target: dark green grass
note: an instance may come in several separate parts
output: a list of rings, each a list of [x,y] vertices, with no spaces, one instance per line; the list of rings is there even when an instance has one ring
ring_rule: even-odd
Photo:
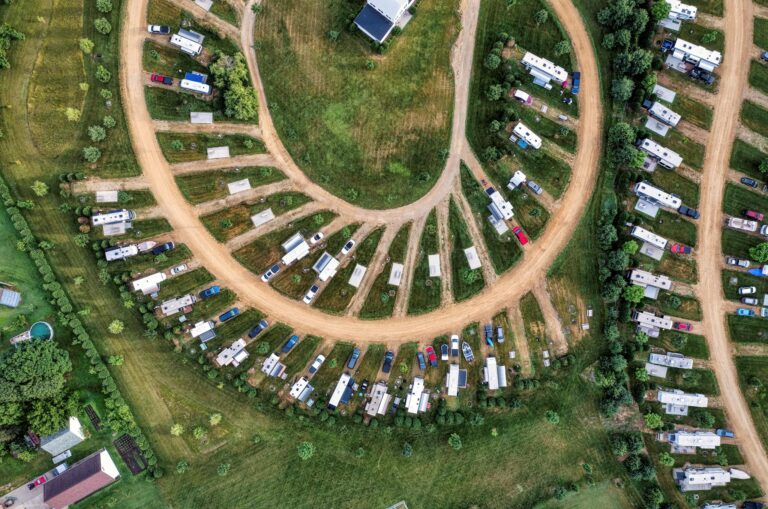
[[[745,272],[733,270],[723,270],[721,276],[725,298],[733,300],[739,300],[742,296],[738,294],[738,288],[744,286],[755,286],[757,293],[749,297],[756,297],[761,302],[764,293],[768,293],[768,281],[762,277],[753,276]],[[732,285],[731,280],[735,280]]]
[[[187,200],[194,205],[215,199],[226,197],[228,193],[227,184],[236,181],[248,178],[252,188],[283,180],[284,176],[279,170],[269,167],[245,167],[241,168],[234,168],[189,174],[175,177],[177,185]]]
[[[764,49],[768,47],[768,19],[764,18],[756,17],[754,19],[754,30],[753,35],[754,43],[759,47]]]
[[[326,360],[313,377],[312,383],[318,394],[323,394],[327,391],[332,391],[341,374],[346,370],[346,365],[352,352],[354,345],[348,342],[337,342],[334,346],[330,353],[326,356]]]
[[[750,85],[764,93],[768,93],[768,65],[753,59],[750,63],[749,80]]]
[[[202,267],[197,269],[187,272],[171,278],[161,283],[157,298],[164,300],[176,296],[180,296],[192,292],[196,289],[213,281],[214,278],[207,269]]]
[[[515,212],[515,217],[530,239],[536,239],[543,233],[550,216],[549,211],[537,201],[534,194],[529,192],[525,189],[517,189],[514,191],[509,191],[505,189],[502,191],[512,204]]]
[[[449,206],[449,226],[448,230],[450,235],[451,251],[452,289],[455,301],[460,301],[468,299],[482,290],[485,285],[484,277],[481,269],[470,270],[464,250],[473,245],[467,226],[456,203],[451,199]]]
[[[207,73],[207,67],[200,63],[190,56],[174,48],[159,44],[151,40],[146,40],[144,44],[142,60],[144,70],[153,73],[158,73],[181,80],[184,76],[184,72],[194,72]]]
[[[668,351],[679,352],[686,356],[704,359],[709,359],[709,353],[708,346],[704,337],[696,334],[685,334],[674,331],[661,331],[660,338],[650,338],[649,341],[652,345],[663,348]],[[684,336],[685,340],[685,344],[683,348],[677,348],[672,341],[677,334]]]
[[[132,229],[127,230],[125,234],[117,236],[111,236],[110,239],[123,240],[135,239],[135,240],[152,238],[163,233],[171,232],[172,228],[169,222],[163,218],[155,218],[151,219],[137,220],[132,222]],[[104,238],[102,232],[102,228],[96,228],[91,235],[95,238]]]
[[[228,120],[223,116],[221,102],[217,96],[211,100],[203,100],[190,93],[182,92],[175,89],[145,86],[145,101],[151,117],[157,120],[182,121],[189,121],[191,112],[213,112],[214,121]]]
[[[724,229],[722,233],[722,249],[725,254],[741,258],[751,259],[749,253],[749,249],[758,245],[762,242],[761,238],[738,231],[730,229]]]
[[[768,136],[768,110],[750,101],[744,101],[741,112],[741,119],[748,128],[763,136]],[[768,30],[768,25],[766,27]]]
[[[218,316],[231,308],[237,297],[235,293],[226,288],[222,288],[219,294],[213,296],[205,299],[198,298],[197,302],[194,304],[192,312],[185,314],[188,323],[193,324],[201,320],[207,320],[209,319],[218,320]],[[167,327],[172,327],[178,324],[178,315],[161,320],[162,324]],[[231,319],[223,323],[228,323]],[[240,308],[241,313],[244,310]]]
[[[707,394],[711,396],[719,394],[719,388],[714,374],[711,370],[694,368],[690,370],[685,370],[673,369],[668,377],[669,382],[676,387],[687,392]]]
[[[117,204],[132,209],[137,209],[144,208],[156,205],[156,201],[150,190],[136,190],[134,191],[119,191]],[[112,205],[110,204],[97,204],[95,193],[88,193],[76,197],[77,202],[82,205],[86,205],[102,207]]]
[[[673,171],[667,171],[662,169],[646,176],[647,180],[653,183],[668,193],[676,194],[682,199],[684,204],[690,207],[697,207],[699,203],[699,186],[694,182]]]
[[[238,14],[234,7],[227,1],[226,0],[214,2],[210,10],[211,13],[229,23],[236,26],[239,26],[240,22]]]
[[[385,263],[372,285],[359,314],[360,318],[367,319],[379,319],[391,316],[393,311],[398,292],[407,291],[407,289],[388,285],[388,281],[393,263],[404,263],[412,224],[408,223],[402,226],[394,238],[389,248],[388,253],[389,262]]]
[[[680,242],[692,246],[696,246],[697,237],[696,224],[685,219],[677,213],[661,210],[655,219],[646,216],[642,214],[635,215],[637,219],[636,223],[666,238]]]
[[[724,10],[724,4],[723,0],[689,0],[687,3],[691,5],[697,6],[701,11],[707,13],[717,16],[723,16]]]
[[[736,356],[735,361],[740,383],[744,396],[748,402],[753,421],[764,445],[768,445],[768,393],[764,387],[768,382],[768,357],[762,356]]]
[[[759,170],[759,166],[762,161],[768,159],[768,155],[757,148],[737,138],[734,142],[730,160],[730,167],[756,179],[764,179],[765,177]]]
[[[323,339],[312,335],[308,335],[300,339],[299,343],[294,347],[284,360],[286,367],[286,372],[289,378],[303,370],[314,356],[316,350]]]
[[[744,210],[751,210],[763,213],[768,213],[768,195],[755,192],[741,185],[727,183],[726,186],[723,204],[723,211],[731,216],[741,217]]]
[[[649,137],[664,146],[677,152],[683,159],[684,164],[696,170],[701,170],[703,166],[705,148],[704,145],[692,140],[676,130],[670,130],[665,138],[664,137],[648,132]]]
[[[681,115],[682,119],[706,130],[711,128],[713,111],[712,108],[685,95],[679,94],[675,97],[675,102],[670,106],[673,110]]]
[[[692,22],[683,22],[681,29],[679,33],[681,38],[694,43],[699,44],[711,50],[716,50],[722,53],[724,50],[725,37],[721,30],[708,27]],[[705,36],[709,34],[715,35],[715,40],[710,42],[705,42]]]
[[[727,318],[729,332],[731,340],[735,342],[760,343],[768,342],[768,321],[757,317],[747,317],[737,316],[733,314],[729,314]]]
[[[230,343],[235,340],[246,335],[264,316],[259,310],[251,309],[242,310],[239,315],[221,324],[216,328],[217,336],[216,341],[219,341],[222,345]]]
[[[224,146],[228,146],[232,157],[240,155],[264,153],[266,149],[262,142],[248,136],[236,134],[224,135],[218,135],[198,133],[180,133],[158,132],[157,138],[163,153],[169,163],[178,163],[207,159],[207,148]],[[182,142],[182,148],[178,151],[172,144],[177,141]]]
[[[119,274],[125,272],[129,272],[133,274],[137,274],[151,269],[153,272],[171,267],[180,263],[192,257],[191,252],[185,244],[177,244],[173,250],[167,252],[162,256],[158,258],[150,253],[141,254],[124,260],[109,262],[107,269],[111,274]]]
[[[421,237],[408,304],[408,313],[413,315],[424,314],[439,307],[441,302],[441,278],[429,278],[429,255],[439,254],[439,236],[438,232],[436,211],[434,208],[427,218]]]
[[[648,302],[653,306],[658,308],[661,313],[671,315],[683,319],[698,321],[702,319],[701,309],[699,303],[695,298],[679,295],[674,296],[682,302],[676,307],[672,293],[662,292],[657,301]]]

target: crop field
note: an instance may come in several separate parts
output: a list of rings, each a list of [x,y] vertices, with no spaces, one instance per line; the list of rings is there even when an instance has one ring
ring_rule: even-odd
[[[667,171],[662,169],[646,176],[647,180],[655,184],[667,192],[676,194],[682,199],[684,204],[694,208],[698,206],[699,202],[699,186],[694,182],[673,171]]]
[[[351,20],[359,9],[359,4],[338,0],[286,0],[266,6],[257,19],[256,34],[258,58],[275,125],[292,157],[312,179],[330,191],[354,203],[372,208],[390,208],[408,203],[426,193],[439,177],[447,155],[452,108],[453,84],[449,61],[450,49],[458,32],[457,1],[423,0],[418,7],[418,13],[382,55],[373,52],[365,35],[347,31]],[[334,40],[329,33],[338,34]]]
[[[744,101],[741,112],[741,119],[748,128],[763,136],[768,136],[768,110],[750,101]],[[766,29],[768,29],[768,23],[766,23]]]
[[[730,167],[756,179],[764,179],[765,177],[759,170],[759,165],[763,160],[768,159],[768,155],[757,148],[737,138],[734,142],[730,160]]]
[[[451,247],[452,290],[456,301],[466,300],[481,291],[485,285],[484,277],[482,271],[478,269],[470,270],[464,250],[473,245],[466,223],[452,198],[449,205],[449,228]]]
[[[159,44],[151,40],[146,40],[144,44],[142,61],[144,70],[153,73],[159,73],[179,80],[183,78],[185,72],[194,72],[207,73],[207,67],[188,55],[174,48]]]
[[[229,146],[230,156],[263,153],[267,150],[262,142],[248,136],[236,134],[224,135],[218,135],[198,133],[179,133],[157,132],[157,138],[163,153],[169,163],[177,163],[207,159],[207,148]]]
[[[205,172],[199,172],[175,177],[176,183],[184,196],[191,204],[198,204],[228,196],[227,184],[248,178],[251,186],[255,187],[279,181],[285,178],[281,171],[271,167],[243,167]]]
[[[350,278],[357,263],[371,270],[370,263],[373,257],[384,230],[383,228],[377,228],[362,240],[351,254],[353,258],[331,281],[315,301],[314,306],[327,312],[335,314],[341,313],[346,309],[357,290],[356,288],[348,284]],[[365,277],[373,277],[367,271]]]
[[[392,314],[398,292],[408,290],[389,285],[388,282],[393,263],[404,263],[412,225],[408,223],[400,228],[389,247],[387,256],[390,261],[384,264],[370,289],[359,315],[362,319],[378,319],[388,317]],[[376,270],[373,266],[371,269]]]
[[[756,60],[752,60],[750,63],[749,80],[750,85],[764,93],[768,93],[768,65],[762,63]]]
[[[253,228],[251,216],[270,208],[276,217],[310,202],[310,198],[302,193],[296,192],[285,192],[271,195],[266,197],[262,200],[239,204],[201,217],[201,221],[216,239],[223,242],[233,238]]]
[[[683,158],[684,164],[696,170],[701,170],[703,166],[705,147],[701,144],[688,138],[683,134],[676,130],[670,130],[666,137],[659,136],[653,133],[649,133],[649,137],[658,143],[677,152]],[[666,172],[670,174],[675,172]]]
[[[413,315],[424,314],[439,307],[441,302],[441,278],[430,278],[428,256],[439,253],[439,240],[436,211],[434,208],[428,216],[420,239],[419,252],[415,261],[416,265],[414,272],[408,303],[408,313]]]

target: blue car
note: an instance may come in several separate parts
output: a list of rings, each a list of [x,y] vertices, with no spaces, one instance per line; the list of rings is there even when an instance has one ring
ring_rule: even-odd
[[[755,316],[755,311],[751,309],[745,308],[737,308],[737,315],[740,316],[745,316],[750,317]]]
[[[269,324],[266,320],[260,320],[256,326],[252,328],[248,335],[252,339],[259,335],[261,332],[267,328]]]
[[[424,356],[422,352],[417,352],[417,357],[419,368],[422,370],[426,370],[426,364]]]
[[[219,321],[222,322],[226,321],[238,315],[239,313],[239,308],[235,307],[226,312],[219,316]]]
[[[299,336],[295,335],[292,335],[286,342],[282,347],[281,352],[284,353],[288,353],[295,345],[299,340]]]
[[[354,348],[354,349],[349,360],[347,364],[347,368],[350,369],[354,369],[355,366],[358,360],[360,355],[360,351],[358,348]]]
[[[221,290],[219,286],[213,286],[211,287],[206,289],[201,292],[200,295],[201,298],[204,299],[211,297],[220,293],[220,289]]]

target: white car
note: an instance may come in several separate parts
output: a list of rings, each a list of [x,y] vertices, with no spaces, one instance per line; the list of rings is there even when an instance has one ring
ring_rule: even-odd
[[[267,282],[275,275],[280,271],[280,266],[279,264],[275,264],[269,268],[262,276],[261,279],[263,282]]]
[[[316,232],[310,239],[310,243],[311,245],[315,245],[321,241],[324,237],[324,234],[321,232]]]
[[[308,290],[303,299],[303,303],[310,304],[319,290],[319,287],[316,285],[312,285],[310,289]]]
[[[325,356],[321,354],[316,357],[316,358],[308,370],[310,374],[314,374],[320,367],[324,362],[325,360]]]
[[[739,287],[738,290],[738,294],[741,295],[748,295],[755,294],[757,290],[755,286],[746,286],[744,287]]]
[[[170,274],[172,275],[176,275],[184,272],[188,270],[188,266],[186,264],[182,264],[177,266],[170,269]]]
[[[746,305],[750,305],[757,306],[759,303],[758,299],[753,297],[743,297],[742,299],[741,297],[741,302]]]
[[[170,27],[162,25],[148,25],[148,32],[152,34],[169,34],[170,32]]]
[[[346,255],[353,250],[356,244],[357,243],[353,240],[349,240],[344,246],[341,251],[341,255]]]

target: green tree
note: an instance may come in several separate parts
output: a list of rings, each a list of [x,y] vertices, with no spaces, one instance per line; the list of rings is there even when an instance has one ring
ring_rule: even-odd
[[[643,287],[636,285],[629,285],[624,287],[623,294],[623,298],[628,302],[633,303],[637,303],[641,302],[644,297],[644,293],[645,291]]]
[[[67,424],[68,420],[71,415],[76,415],[78,411],[78,402],[75,395],[67,393],[60,393],[49,399],[42,399],[32,400],[26,411],[26,418],[29,428],[36,433],[40,435],[46,435],[54,433],[60,430]]]
[[[668,17],[670,13],[671,6],[668,2],[664,1],[654,1],[651,7],[651,19],[655,22],[657,22]]]
[[[541,25],[547,22],[549,17],[549,12],[545,9],[541,9],[534,14],[534,20],[536,24],[537,25]]]
[[[315,454],[316,448],[312,442],[305,441],[300,443],[297,447],[297,452],[300,458],[305,461],[311,458]]]
[[[221,423],[222,418],[222,414],[218,413],[214,413],[209,416],[209,423],[211,426],[215,426]]]
[[[24,401],[43,399],[50,399],[58,396],[64,387],[66,374],[72,370],[68,352],[58,347],[57,343],[53,341],[38,340],[22,342],[14,348],[6,350],[0,354],[0,403]]]
[[[99,64],[95,72],[95,76],[97,80],[103,83],[108,83],[111,79],[111,72],[107,69],[103,65]]]
[[[768,175],[768,158],[764,158],[759,164],[758,168],[760,172],[764,175]]]
[[[411,457],[413,453],[413,448],[411,444],[407,442],[403,443],[402,454],[405,457]]]
[[[188,471],[189,467],[189,464],[187,460],[183,459],[181,459],[177,464],[176,469],[176,473],[179,474],[183,474]]]
[[[110,355],[108,358],[108,364],[114,366],[122,366],[124,363],[124,356],[120,355]],[[128,302],[127,300],[124,302]]]
[[[123,322],[119,320],[114,320],[108,325],[108,330],[111,334],[115,335],[119,335],[123,332],[125,327]]]
[[[181,151],[184,149],[184,145],[182,141],[178,139],[175,139],[170,142],[170,147],[175,151]]]
[[[456,450],[460,450],[463,446],[461,438],[457,433],[453,433],[449,436],[448,441],[448,443],[452,449]]]
[[[571,45],[567,40],[563,40],[557,43],[556,43],[553,49],[556,56],[560,56],[571,53]]]
[[[651,429],[658,429],[663,426],[663,422],[662,417],[658,414],[651,412],[643,415],[645,426]]]
[[[637,253],[639,249],[639,247],[638,243],[634,240],[630,240],[625,242],[622,246],[622,250],[628,254],[633,255]]]
[[[92,142],[96,142],[103,141],[106,137],[106,131],[104,127],[98,125],[88,126],[88,135]]]
[[[702,43],[707,44],[711,44],[715,42],[717,40],[718,34],[716,31],[710,31],[706,33],[701,37],[701,39]]]
[[[109,115],[105,115],[102,120],[102,124],[105,128],[110,129],[115,127],[116,126],[116,122],[115,118]]]
[[[94,20],[94,26],[97,31],[98,32],[103,35],[107,35],[111,32],[112,28],[111,24],[106,18],[102,17]]]
[[[101,156],[101,152],[98,148],[93,146],[89,146],[82,149],[82,153],[83,157],[86,161],[90,163],[94,163],[98,161]]]
[[[486,91],[486,99],[489,101],[498,101],[503,96],[504,90],[502,86],[498,84],[493,84],[495,85],[490,85]]]
[[[102,13],[108,13],[112,11],[113,7],[111,0],[96,0],[96,6],[98,11]]]
[[[231,468],[231,464],[227,463],[221,463],[217,468],[217,474],[222,477],[227,476]]]
[[[545,414],[546,419],[549,423],[553,424],[557,424],[560,422],[560,418],[558,413],[552,410],[548,410]]]
[[[85,38],[81,38],[79,41],[79,47],[81,51],[85,54],[91,54],[95,46],[95,44],[89,39]]]
[[[659,458],[659,463],[665,466],[669,467],[673,466],[675,461],[673,456],[667,452],[665,451],[660,453]]]
[[[614,100],[618,102],[625,102],[630,99],[634,90],[635,84],[633,80],[627,77],[621,77],[613,80],[612,84],[611,93]]]
[[[185,429],[183,425],[179,423],[176,423],[171,426],[170,430],[170,434],[174,436],[180,436],[184,433]]]
[[[47,195],[49,191],[48,185],[41,181],[35,180],[31,186],[30,186],[35,195],[39,197],[43,197]]]
[[[755,261],[759,263],[763,263],[768,262],[768,242],[764,242],[753,247],[749,248],[749,254],[751,258]]]
[[[77,122],[79,121],[81,117],[81,113],[79,109],[73,108],[66,108],[65,111],[65,115],[68,121],[73,122]]]
[[[501,62],[501,58],[497,54],[493,53],[489,53],[484,60],[484,66],[489,69],[494,70],[500,66]]]
[[[642,367],[641,368],[637,368],[635,371],[635,377],[638,381],[643,382],[647,382],[649,379],[649,375],[646,369]]]

